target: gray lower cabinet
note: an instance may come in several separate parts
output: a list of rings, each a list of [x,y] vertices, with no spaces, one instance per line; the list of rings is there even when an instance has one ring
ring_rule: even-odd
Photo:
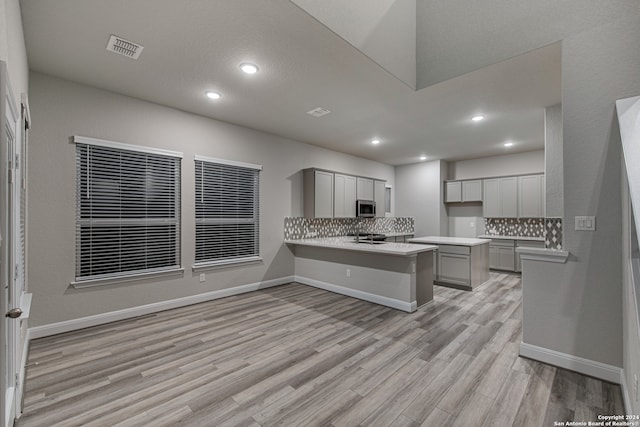
[[[499,239],[492,239],[489,248],[489,264],[491,269],[521,272],[521,262],[520,257],[515,250],[518,247],[530,247],[545,248],[545,243],[541,241],[529,240]]]
[[[454,284],[470,286],[471,281],[470,248],[465,246],[439,245],[438,252],[437,280],[443,282]]]
[[[489,264],[490,268],[511,271],[515,271],[515,251],[514,240],[501,240],[493,239],[489,246]]]

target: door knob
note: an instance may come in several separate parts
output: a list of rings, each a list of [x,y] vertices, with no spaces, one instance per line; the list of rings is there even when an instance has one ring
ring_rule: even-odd
[[[19,308],[12,308],[14,309],[10,309],[5,315],[6,317],[11,318],[18,318],[22,315],[23,311]]]

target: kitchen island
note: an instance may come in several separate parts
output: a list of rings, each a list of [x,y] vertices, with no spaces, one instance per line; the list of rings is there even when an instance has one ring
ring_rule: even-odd
[[[492,240],[486,239],[465,238],[438,236],[427,236],[409,239],[409,242],[438,246],[436,272],[435,279],[436,283],[442,284],[469,290],[480,285],[489,279],[489,244]]]
[[[433,300],[433,259],[432,252],[438,247],[431,245],[385,242],[362,242],[356,243],[353,237],[331,237],[325,238],[285,240],[295,258],[295,280],[301,283],[372,302],[408,312],[412,312]]]

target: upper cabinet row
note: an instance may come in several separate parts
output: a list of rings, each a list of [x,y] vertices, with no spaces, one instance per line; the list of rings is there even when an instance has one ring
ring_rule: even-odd
[[[385,217],[385,209],[386,181],[349,175],[316,169],[305,169],[304,174],[304,217],[341,218],[356,217],[356,200],[371,200],[376,202],[376,217]]]
[[[470,180],[468,181],[454,181],[446,182],[445,201],[446,203],[455,202],[483,202],[483,195],[482,180]]]
[[[483,216],[491,218],[509,217],[514,218],[536,218],[545,216],[545,186],[544,175],[529,175],[525,176],[495,178],[480,180],[458,181],[445,182],[445,202],[475,202],[479,201],[483,203]]]

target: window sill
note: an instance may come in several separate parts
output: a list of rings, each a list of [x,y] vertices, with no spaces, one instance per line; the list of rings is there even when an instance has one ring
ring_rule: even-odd
[[[184,273],[184,268],[176,267],[177,268],[166,269],[137,273],[118,275],[120,276],[114,276],[98,278],[93,278],[74,281],[69,284],[76,289],[119,283],[132,281],[155,277],[175,275],[179,275]]]
[[[198,271],[206,269],[216,269],[227,268],[244,265],[260,263],[264,260],[261,257],[257,256],[256,257],[252,257],[237,259],[218,261],[196,263],[192,265],[192,271]]]

